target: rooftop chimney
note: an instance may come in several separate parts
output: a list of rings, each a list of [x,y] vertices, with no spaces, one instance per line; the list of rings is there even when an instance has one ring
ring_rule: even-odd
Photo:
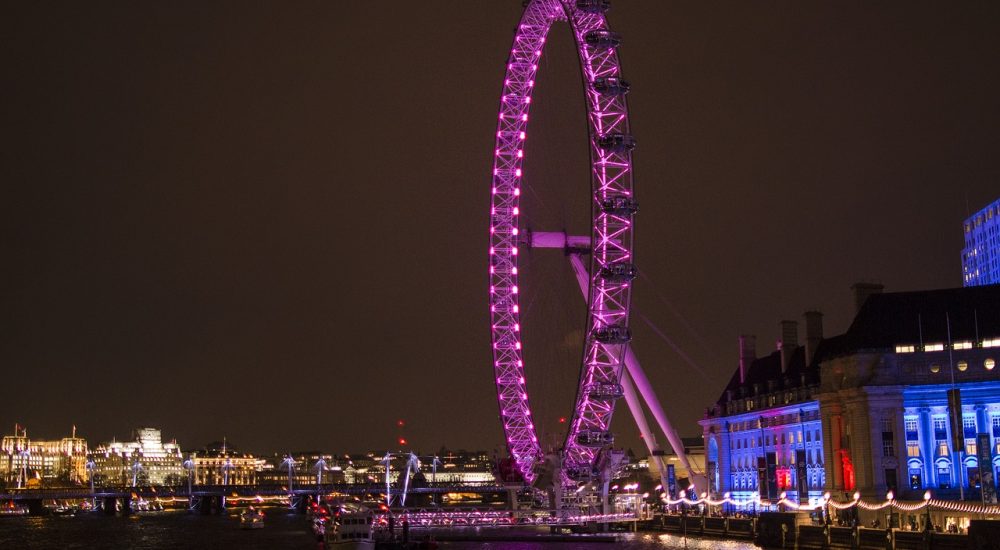
[[[806,366],[811,364],[820,343],[823,338],[822,313],[814,310],[808,311],[803,314],[806,326],[805,357]]]
[[[797,322],[790,320],[784,320],[780,322],[781,328],[781,339],[777,342],[781,357],[781,370],[783,374],[787,372],[788,365],[790,364],[792,354],[798,346],[797,337]]]
[[[859,282],[854,284],[851,288],[853,292],[855,305],[855,312],[858,313],[861,309],[868,297],[874,294],[881,294],[885,288],[882,284],[874,283],[863,283]]]
[[[740,383],[745,383],[746,377],[752,363],[756,358],[756,339],[754,335],[739,335],[739,361]]]

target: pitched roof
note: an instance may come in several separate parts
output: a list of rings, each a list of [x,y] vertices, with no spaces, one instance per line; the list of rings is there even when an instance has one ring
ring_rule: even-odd
[[[751,364],[746,374],[744,381],[741,385],[739,367],[735,370],[729,382],[717,401],[720,405],[726,402],[726,391],[732,391],[737,397],[740,385],[752,388],[754,384],[760,384],[766,392],[768,381],[782,381],[787,378],[794,387],[800,385],[801,377],[805,375],[807,384],[817,383],[819,374],[818,363],[815,359],[811,364],[807,365],[805,361],[805,347],[799,346],[792,352],[786,372],[783,374],[781,370],[781,351],[775,351],[766,356],[755,359]],[[825,341],[818,348],[816,357],[822,352]]]
[[[918,345],[930,343],[946,343],[950,341],[974,341],[986,338],[1000,337],[1000,284],[924,291],[875,294],[867,299],[846,333],[822,351],[822,359],[846,355],[860,351],[892,349],[897,345]]]
[[[782,376],[780,351],[753,360],[746,374],[745,382],[741,384],[738,367],[716,403],[725,403],[727,390],[737,396],[740,385],[751,387],[757,382],[766,388],[767,381],[780,381],[788,377],[793,385],[798,385],[804,373],[807,384],[817,383],[819,379],[819,362],[866,350],[879,350],[892,349],[897,345],[917,345],[929,343],[945,343],[949,341],[949,322],[951,341],[972,341],[987,338],[1000,338],[1000,284],[922,291],[873,294],[868,297],[846,333],[822,340],[811,363],[807,365],[803,346],[793,352],[786,373]]]

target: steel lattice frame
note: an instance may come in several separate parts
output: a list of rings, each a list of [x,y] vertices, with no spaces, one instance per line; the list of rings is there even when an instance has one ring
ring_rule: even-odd
[[[617,279],[608,275],[617,266],[631,266],[634,204],[631,159],[632,144],[625,93],[595,90],[594,79],[617,79],[621,72],[615,43],[610,45],[586,38],[609,32],[603,10],[593,8],[602,2],[578,2],[574,0],[533,0],[527,4],[517,29],[506,70],[499,112],[492,183],[492,204],[490,220],[490,298],[494,368],[500,412],[510,454],[523,477],[530,483],[536,477],[532,469],[542,455],[529,405],[521,348],[517,269],[518,247],[525,235],[519,235],[519,202],[526,131],[536,71],[548,31],[556,20],[567,20],[573,32],[581,66],[588,109],[593,203],[588,321],[584,353],[574,412],[564,444],[564,469],[592,472],[600,446],[580,444],[581,434],[608,433],[616,399],[594,398],[591,389],[618,386],[629,337],[628,328],[631,278]]]

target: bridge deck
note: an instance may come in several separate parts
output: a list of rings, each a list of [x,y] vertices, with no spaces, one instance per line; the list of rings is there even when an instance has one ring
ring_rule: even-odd
[[[262,496],[311,495],[319,494],[374,495],[386,494],[386,486],[382,484],[359,485],[353,484],[323,484],[295,487],[291,490],[281,485],[233,485],[193,486],[189,494],[187,485],[177,486],[145,487],[97,487],[93,492],[88,488],[51,488],[10,490],[0,493],[0,500],[18,501],[25,500],[60,500],[135,496],[149,499],[159,497],[235,496],[244,498]],[[507,489],[500,485],[476,485],[429,484],[418,487],[410,487],[407,493],[411,495],[457,493],[499,494],[506,493]],[[402,487],[393,486],[391,490],[395,494],[402,492]]]

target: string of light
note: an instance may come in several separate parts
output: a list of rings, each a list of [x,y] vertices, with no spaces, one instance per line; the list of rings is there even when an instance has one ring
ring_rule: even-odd
[[[930,491],[926,492],[922,501],[912,502],[896,500],[891,490],[886,496],[886,500],[881,502],[870,502],[861,499],[860,493],[855,492],[853,500],[841,502],[832,499],[830,493],[826,493],[814,504],[800,504],[787,498],[787,494],[783,492],[775,503],[791,510],[811,511],[820,510],[827,506],[841,511],[856,507],[871,511],[893,508],[908,512],[914,512],[929,508],[973,514],[1000,516],[1000,505],[986,505],[967,502],[932,499]],[[756,493],[751,499],[740,501],[731,498],[730,493],[725,493],[721,500],[713,500],[704,492],[699,499],[691,499],[685,496],[672,500],[665,492],[661,497],[661,501],[670,506],[681,504],[692,506],[703,504],[711,506],[733,505],[738,508],[745,508],[752,505],[761,506],[770,506],[772,502],[761,499]]]

